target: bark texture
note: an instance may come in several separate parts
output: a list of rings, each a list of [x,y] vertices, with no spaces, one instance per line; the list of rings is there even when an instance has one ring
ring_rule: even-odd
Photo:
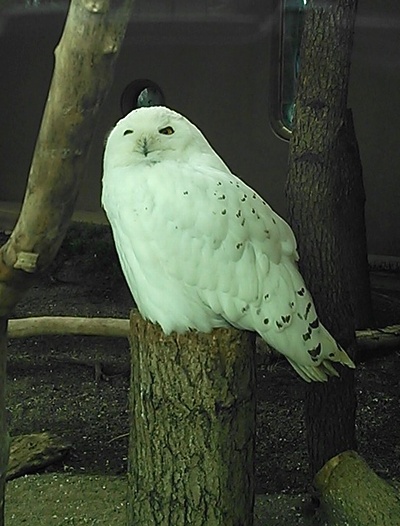
[[[130,334],[132,361],[132,370],[130,399],[131,427],[129,453],[129,499],[128,526],[187,526],[251,526],[253,522],[254,482],[253,466],[255,431],[255,398],[254,335],[231,329],[218,329],[209,334],[193,333],[165,336],[159,327],[143,320],[137,312],[131,314],[131,329]]]
[[[355,347],[353,305],[351,287],[351,267],[355,259],[350,246],[358,235],[348,233],[352,226],[349,222],[351,199],[355,192],[352,177],[357,176],[347,168],[348,150],[343,139],[349,134],[349,115],[347,111],[347,94],[356,7],[356,0],[311,0],[307,5],[300,60],[301,65],[298,83],[293,134],[290,145],[287,191],[290,221],[298,239],[301,271],[312,293],[322,321],[353,358]],[[353,370],[342,369],[340,379],[334,379],[325,384],[313,384],[307,387],[305,410],[311,469],[314,473],[323,466],[328,459],[345,450],[355,448],[355,399]]]
[[[323,518],[331,526],[341,526],[345,525],[352,526],[392,526],[400,524],[400,494],[398,490],[375,474],[363,459],[353,451],[346,451],[331,459],[327,463],[317,474],[315,478],[315,485],[319,493]]]
[[[52,260],[62,242],[72,214],[81,180],[84,176],[86,158],[95,128],[99,109],[111,85],[114,64],[120,50],[134,0],[72,0],[61,40],[55,52],[55,68],[30,171],[26,192],[20,216],[10,239],[0,250],[0,318],[6,320],[19,300],[33,282],[36,273],[44,270]],[[5,320],[0,326],[0,474],[8,456],[8,437],[7,433],[4,387],[6,380]],[[0,497],[0,525],[4,525],[4,499]],[[4,496],[4,476],[0,475],[0,496]]]

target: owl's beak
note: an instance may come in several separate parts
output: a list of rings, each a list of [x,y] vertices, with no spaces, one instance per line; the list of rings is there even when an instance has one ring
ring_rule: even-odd
[[[140,143],[140,147],[141,151],[146,158],[149,152],[148,142],[147,138],[144,137],[141,141]]]

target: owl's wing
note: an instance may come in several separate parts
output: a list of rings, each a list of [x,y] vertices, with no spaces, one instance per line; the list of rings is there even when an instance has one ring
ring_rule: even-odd
[[[274,212],[268,204],[255,192],[234,175],[205,167],[191,171],[189,178],[181,177],[179,183],[182,187],[176,194],[174,205],[174,222],[170,224],[171,234],[175,239],[173,246],[181,255],[177,262],[172,256],[165,263],[171,274],[196,290],[202,300],[231,324],[239,328],[255,330],[265,329],[265,323],[259,328],[259,316],[264,313],[263,321],[269,316],[270,328],[286,314],[289,306],[297,302],[296,291],[304,287],[304,283],[298,271],[296,262],[298,258],[294,234],[288,224]],[[165,245],[160,252],[166,254],[171,252]]]
[[[235,326],[246,328],[242,322],[250,305],[258,309],[265,294],[278,298],[284,287],[279,278],[280,271],[286,276],[285,264],[294,266],[297,258],[296,243],[292,230],[254,191],[229,172],[205,166],[192,166],[176,163],[163,163],[163,174],[152,171],[152,176],[144,177],[140,190],[136,189],[135,206],[130,212],[130,218],[141,217],[137,235],[143,238],[143,249],[134,248],[143,252],[142,266],[157,263],[163,272],[192,291],[216,313]]]

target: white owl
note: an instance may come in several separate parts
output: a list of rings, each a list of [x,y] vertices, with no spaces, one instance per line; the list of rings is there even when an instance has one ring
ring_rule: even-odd
[[[339,362],[353,368],[353,362],[319,321],[312,299],[297,268],[296,240],[291,229],[258,194],[233,174],[211,147],[201,132],[183,116],[165,107],[144,107],[135,110],[119,121],[109,135],[105,149],[102,203],[112,227],[116,247],[127,283],[143,317],[160,325],[165,333],[195,330],[209,332],[215,327],[231,326],[256,332],[285,357],[305,381],[326,381],[328,375],[338,375],[331,362]]]

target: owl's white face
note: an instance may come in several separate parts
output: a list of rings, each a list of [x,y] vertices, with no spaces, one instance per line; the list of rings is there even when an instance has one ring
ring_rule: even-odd
[[[142,164],[151,165],[163,161],[174,160],[185,161],[200,153],[215,154],[200,131],[184,117],[165,107],[144,107],[134,110],[125,117],[119,121],[108,137],[104,158],[105,166],[112,168]]]

